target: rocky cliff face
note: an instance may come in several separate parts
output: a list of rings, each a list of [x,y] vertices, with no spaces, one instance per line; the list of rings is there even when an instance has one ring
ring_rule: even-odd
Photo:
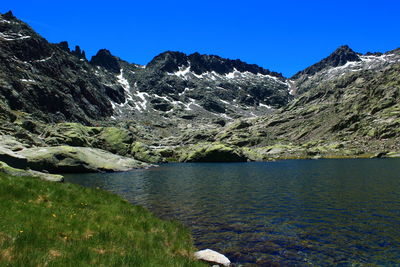
[[[62,121],[66,120],[87,123],[92,120],[96,120],[113,115],[112,106],[106,93],[107,89],[95,76],[90,65],[82,56],[82,52],[69,52],[59,46],[49,43],[37,34],[27,25],[15,18],[11,12],[0,16],[0,100],[8,107],[13,110],[19,110],[34,114],[38,118],[48,121]]]

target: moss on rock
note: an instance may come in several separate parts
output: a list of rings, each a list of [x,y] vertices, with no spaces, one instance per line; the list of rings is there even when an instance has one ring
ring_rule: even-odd
[[[60,123],[55,125],[51,125],[47,127],[44,133],[45,140],[47,144],[54,145],[63,144],[73,146],[82,146],[87,147],[91,146],[92,139],[91,134],[93,133],[91,127],[87,127],[79,123]]]
[[[0,161],[0,172],[8,175],[20,177],[31,177],[38,178],[42,180],[49,181],[57,182],[61,182],[64,180],[63,176],[59,175],[45,173],[37,171],[17,169],[9,166],[9,165],[5,163]]]
[[[188,148],[188,152],[181,156],[180,161],[189,162],[243,162],[247,161],[247,157],[244,155],[240,149],[229,146],[219,143],[202,143]]]
[[[62,146],[55,147],[45,147],[25,149],[17,153],[27,158],[29,167],[36,170],[45,170],[56,173],[71,172],[94,172],[103,171],[107,172],[114,171],[127,171],[136,168],[148,167],[149,165],[131,158],[129,158],[113,154],[103,150],[93,148]]]
[[[125,129],[114,127],[104,127],[100,133],[96,136],[95,147],[101,148],[108,151],[122,155],[127,155],[129,151],[130,146],[133,141],[133,137],[132,133]]]
[[[131,150],[131,154],[134,158],[144,162],[155,163],[161,162],[163,161],[161,156],[155,151],[151,149],[147,145],[140,142],[134,142],[136,143],[132,144]]]

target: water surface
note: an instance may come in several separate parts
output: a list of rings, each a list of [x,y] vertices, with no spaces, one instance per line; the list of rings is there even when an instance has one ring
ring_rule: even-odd
[[[260,163],[229,163],[169,164],[147,170],[137,170],[126,173],[67,175],[66,181],[92,187],[98,187],[117,193],[132,203],[145,206],[162,218],[179,220],[192,229],[196,245],[199,249],[210,248],[221,252],[237,263],[253,263],[261,266],[273,264],[288,265],[363,265],[367,264],[390,265],[400,265],[400,159],[360,159],[356,160],[294,160]]]

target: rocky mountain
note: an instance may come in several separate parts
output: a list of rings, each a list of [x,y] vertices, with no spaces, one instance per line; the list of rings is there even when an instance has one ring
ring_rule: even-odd
[[[269,113],[273,108],[284,106],[290,99],[287,83],[281,75],[267,70],[255,65],[250,65],[238,60],[230,60],[221,58],[217,56],[201,55],[197,53],[188,55],[178,52],[169,51],[156,56],[147,66],[131,71],[128,75],[126,70],[121,70],[121,79],[126,79],[131,93],[127,97],[134,100],[130,105],[131,109],[118,112],[125,115],[131,112],[131,116],[139,113],[147,113],[158,114],[167,119],[174,118],[181,118],[195,120],[199,118],[221,118],[229,120],[240,117],[253,117],[257,115]]]
[[[304,70],[300,71],[293,76],[292,79],[297,79],[303,75],[307,75],[311,76],[324,69],[331,67],[336,67],[345,65],[348,62],[356,62],[361,61],[359,55],[355,52],[348,46],[344,45],[335,50],[333,53],[319,62],[309,67]]]
[[[0,135],[12,135],[22,144],[12,141],[10,146],[20,151],[21,146],[50,147],[64,145],[95,148],[148,162],[179,161],[229,161],[266,160],[282,158],[339,157],[369,157],[375,155],[400,155],[400,106],[400,48],[384,53],[357,53],[347,46],[340,47],[329,56],[288,79],[278,73],[238,60],[225,59],[215,55],[185,54],[180,52],[168,51],[157,56],[145,66],[127,62],[103,48],[88,61],[83,50],[78,46],[71,50],[67,41],[52,45],[9,12],[0,16]]]
[[[354,72],[364,70],[377,70],[382,69],[396,62],[400,62],[400,52],[398,49],[384,53],[371,53],[369,52],[364,55],[355,52],[349,47],[346,45],[338,48],[330,55],[319,62],[297,73],[288,81],[291,86],[292,94],[301,94],[306,91],[317,86],[322,82],[332,80],[351,72]]]
[[[211,118],[229,120],[240,117],[251,117],[269,113],[275,108],[281,107],[289,102],[291,98],[288,91],[288,84],[282,75],[238,60],[223,59],[217,56],[203,55],[196,53],[189,55],[168,51],[157,56],[146,66],[131,64],[113,55],[106,49],[101,50],[88,62],[85,53],[78,45],[74,50],[70,50],[68,43],[51,44],[32,30],[29,26],[16,18],[10,12],[0,16],[0,63],[1,81],[0,99],[9,109],[26,111],[46,121],[76,121],[88,124],[101,120],[139,120],[143,121],[182,120],[207,120]]]
[[[288,105],[269,116],[261,117],[248,121],[247,131],[251,133],[245,138],[239,138],[241,142],[246,141],[259,151],[262,158],[275,157],[289,158],[294,157],[313,157],[317,156],[342,157],[369,157],[378,152],[387,153],[400,150],[400,134],[399,130],[400,122],[400,63],[394,63],[378,70],[368,70],[352,71],[336,78],[322,82],[317,86],[300,95]],[[238,136],[243,136],[242,131],[238,130],[232,130],[223,137],[227,143],[238,140]],[[265,138],[254,138],[263,134]]]
[[[0,99],[2,105],[14,110],[24,111],[32,114],[39,119],[47,121],[78,121],[84,123],[111,116],[113,111],[107,92],[112,91],[118,91],[118,88],[109,88],[100,82],[93,73],[92,67],[84,58],[75,55],[83,53],[77,49],[71,52],[66,44],[60,45],[51,44],[32,30],[29,26],[14,17],[11,12],[0,16]]]

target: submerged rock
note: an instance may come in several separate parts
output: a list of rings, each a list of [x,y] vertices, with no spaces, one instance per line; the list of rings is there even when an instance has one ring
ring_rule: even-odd
[[[33,169],[38,170],[46,170],[50,172],[60,173],[67,172],[97,172],[102,171],[106,172],[121,171],[127,171],[132,169],[150,167],[151,165],[129,158],[113,154],[103,150],[93,148],[81,147],[58,146],[56,147],[38,147],[25,149],[17,153],[23,156],[28,160],[28,166]]]
[[[217,252],[209,249],[206,249],[196,252],[194,255],[196,259],[200,260],[205,261],[211,264],[219,264],[225,266],[230,266],[231,263],[229,259],[225,256],[224,255]]]
[[[26,170],[18,169],[11,167],[7,164],[3,162],[0,161],[0,172],[13,176],[24,177],[28,176],[38,178],[42,180],[54,182],[61,182],[64,180],[63,176],[59,175],[45,173],[37,171],[31,170]]]

